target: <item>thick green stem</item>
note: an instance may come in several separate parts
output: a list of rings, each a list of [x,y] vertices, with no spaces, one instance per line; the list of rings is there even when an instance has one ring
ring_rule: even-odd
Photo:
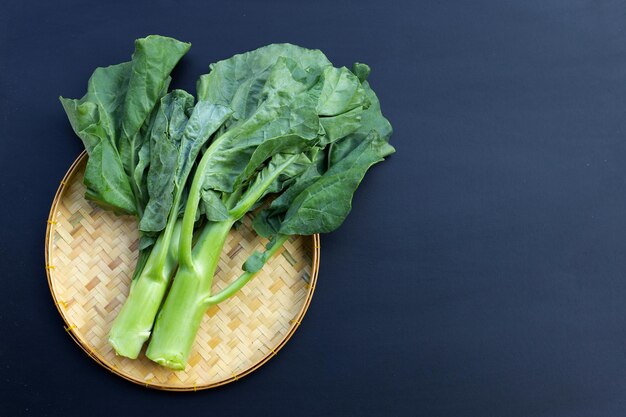
[[[144,269],[148,269],[148,275],[159,275],[159,273],[165,266],[166,262],[174,262],[174,268],[178,262],[179,249],[183,220],[178,220],[177,216],[182,195],[182,190],[175,186],[175,194],[170,212],[165,229],[162,233],[162,243],[165,250],[159,250],[152,262],[147,262]],[[173,270],[167,276],[168,281]]]
[[[172,275],[177,265],[178,247],[182,222],[174,220],[157,240],[140,275],[131,282],[129,295],[116,318],[109,334],[109,342],[119,355],[135,359],[140,352],[145,341],[149,338],[155,317],[163,299]]]
[[[189,269],[193,269],[192,244],[194,226],[204,180],[204,173],[209,163],[214,152],[219,148],[219,143],[228,135],[226,134],[216,139],[204,153],[196,169],[189,192],[188,197],[183,216],[183,222],[180,246],[179,263]]]
[[[230,221],[208,223],[204,228],[200,237],[193,250],[193,269],[182,263],[177,273],[167,298],[156,320],[152,337],[145,355],[157,363],[170,368],[180,370],[185,368],[195,337],[207,307],[203,300],[210,292],[213,276],[218,263],[223,246],[234,221]]]

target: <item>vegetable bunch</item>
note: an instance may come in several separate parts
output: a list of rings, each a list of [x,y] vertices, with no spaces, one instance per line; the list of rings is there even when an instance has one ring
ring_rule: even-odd
[[[211,65],[209,73],[201,76],[197,84],[197,98],[182,90],[168,91],[171,71],[191,46],[171,38],[153,35],[136,41],[132,61],[94,70],[83,99],[60,98],[74,131],[81,138],[89,155],[84,180],[87,198],[112,211],[137,216],[140,235],[140,253],[128,296],[110,331],[109,341],[118,354],[135,359],[146,341],[150,338],[146,355],[155,362],[173,369],[184,369],[203,315],[209,307],[225,300],[244,287],[291,235],[304,235],[334,231],[349,213],[353,194],[369,168],[395,151],[388,141],[393,129],[381,113],[378,99],[366,80],[371,69],[365,64],[355,64],[352,69],[334,67],[321,52],[287,44],[273,44]],[[228,232],[248,213],[254,213],[253,230],[269,240],[265,251],[252,253],[242,267],[242,275],[216,295],[211,291],[213,276]]]

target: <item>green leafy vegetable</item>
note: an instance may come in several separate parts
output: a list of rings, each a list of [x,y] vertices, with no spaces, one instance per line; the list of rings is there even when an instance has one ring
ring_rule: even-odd
[[[247,54],[246,60],[236,56],[233,63],[222,61],[221,65],[215,65],[209,75],[202,78],[200,91],[238,109],[233,114],[235,120],[215,138],[203,156],[191,187],[183,221],[178,272],[155,324],[153,335],[146,354],[152,360],[174,369],[183,369],[204,312],[209,306],[226,299],[252,278],[291,235],[332,231],[341,224],[351,208],[352,195],[369,167],[394,151],[388,143],[389,131],[383,137],[375,130],[362,136],[362,116],[366,114],[378,117],[377,123],[384,127],[388,122],[381,116],[375,95],[362,84],[358,77],[346,69],[333,68],[324,57],[308,61],[306,68],[283,54],[268,68],[267,47]],[[266,252],[253,254],[243,266],[244,274],[220,294],[211,294],[212,278],[224,241],[232,225],[257,206],[267,193],[280,193],[279,198],[257,216],[256,227],[273,238]],[[205,199],[205,209],[209,221],[195,247],[190,245],[197,203],[201,198]],[[239,62],[262,62],[262,70],[241,71],[249,76],[237,78]],[[341,154],[330,166],[326,164],[331,143]],[[255,97],[244,102],[239,97]],[[248,96],[242,90],[251,91]]]
[[[90,157],[85,179],[87,196],[107,209],[137,215],[142,236],[141,251],[138,270],[127,299],[110,332],[110,342],[119,354],[135,358],[150,335],[147,357],[172,369],[184,369],[205,309],[232,296],[252,278],[292,235],[329,232],[339,227],[351,209],[352,197],[368,169],[395,151],[388,143],[392,128],[381,112],[378,100],[366,80],[371,70],[366,64],[355,64],[352,70],[334,67],[321,52],[287,44],[270,45],[211,65],[209,73],[200,77],[197,87],[198,100],[180,89],[167,93],[170,70],[187,50],[189,45],[167,38],[153,36],[137,41],[132,62],[96,70],[89,83],[88,93],[80,100],[61,99],[73,127],[85,145]],[[212,293],[213,276],[226,238],[232,228],[253,211],[255,232],[269,239],[265,252],[254,252],[242,266],[242,275],[217,294]]]

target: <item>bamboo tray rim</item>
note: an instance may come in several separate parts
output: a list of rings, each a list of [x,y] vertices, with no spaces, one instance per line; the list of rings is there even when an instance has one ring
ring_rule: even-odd
[[[65,324],[65,330],[76,344],[90,357],[107,370],[129,381],[142,386],[159,390],[186,392],[194,392],[224,385],[238,380],[259,368],[277,354],[295,333],[308,309],[316,286],[319,271],[320,249],[320,234],[313,235],[311,275],[305,300],[296,318],[291,320],[292,326],[279,343],[257,362],[226,379],[204,385],[182,386],[158,383],[151,383],[140,380],[124,370],[113,366],[101,355],[89,347],[89,343],[75,330],[76,326],[72,325],[66,313],[61,307],[62,302],[58,298],[51,275],[51,270],[55,268],[50,262],[50,252],[52,244],[53,229],[56,224],[55,215],[59,203],[64,192],[76,173],[78,167],[89,157],[84,149],[73,162],[63,177],[57,189],[48,215],[45,238],[45,267],[48,284],[54,303]]]

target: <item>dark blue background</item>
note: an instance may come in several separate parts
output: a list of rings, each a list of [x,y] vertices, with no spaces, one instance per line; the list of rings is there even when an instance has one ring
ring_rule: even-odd
[[[0,263],[2,282],[0,317],[0,414],[44,416],[185,415],[245,416],[626,416],[626,4],[622,1],[543,0],[481,1],[315,1],[298,3],[287,1],[154,2],[108,1],[3,2],[0,8]],[[80,96],[94,67],[128,60],[134,39],[154,32],[194,43],[175,74],[175,86],[193,90],[195,81],[209,63],[272,42],[289,42],[322,49],[336,65],[350,65],[355,59],[372,65],[371,81],[396,132],[391,140],[399,152],[371,171],[356,195],[353,213],[339,231],[323,237],[319,286],[302,327],[277,357],[245,379],[222,388],[193,394],[174,394],[143,389],[105,371],[81,351],[66,334],[49,294],[44,270],[43,247],[46,217],[59,180],[81,149],[57,101],[57,95]]]

